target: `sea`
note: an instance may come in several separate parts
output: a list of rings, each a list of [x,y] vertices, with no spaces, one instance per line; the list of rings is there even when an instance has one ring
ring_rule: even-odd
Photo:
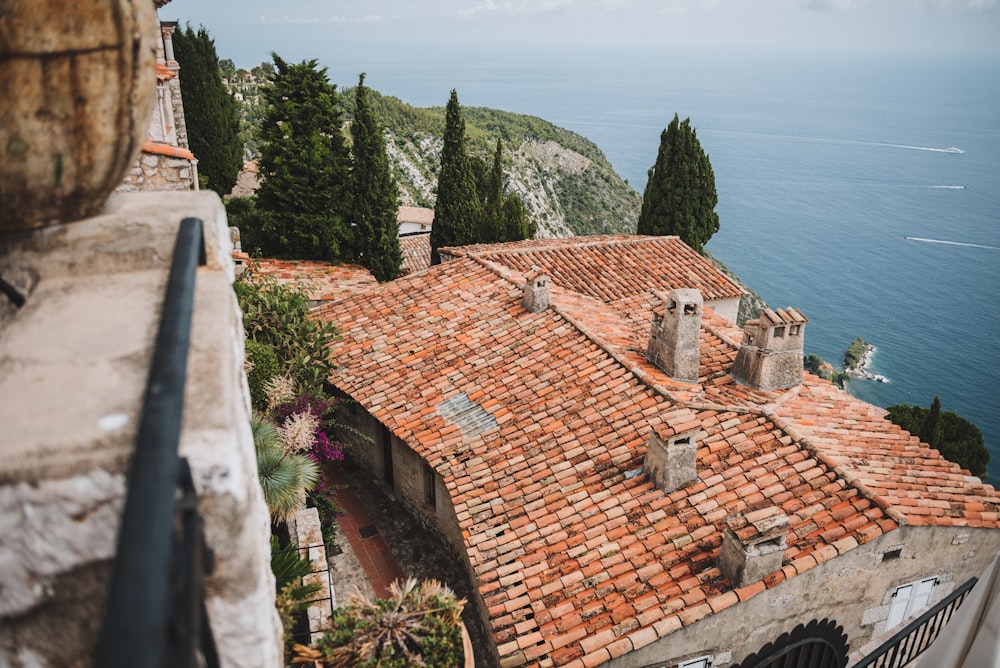
[[[690,120],[715,170],[721,228],[707,247],[761,295],[772,308],[793,306],[807,315],[806,350],[838,365],[852,340],[859,336],[876,347],[870,370],[888,381],[851,380],[850,393],[880,407],[900,403],[929,405],[937,394],[944,407],[979,425],[991,454],[987,482],[1000,483],[1000,78],[1000,59],[974,56],[872,52],[704,51],[663,48],[601,50],[594,47],[447,51],[340,53],[332,44],[330,53],[315,55],[341,89],[356,84],[358,72],[367,72],[366,85],[416,106],[444,106],[454,88],[463,106],[486,106],[540,117],[595,141],[621,176],[641,193],[656,155],[660,134],[676,113]]]

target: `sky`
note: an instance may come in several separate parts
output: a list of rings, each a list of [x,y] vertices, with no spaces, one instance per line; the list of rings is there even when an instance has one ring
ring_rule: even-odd
[[[273,50],[289,61],[335,56],[339,53],[377,52],[398,55],[429,49],[474,48],[495,51],[523,47],[554,48],[566,44],[611,48],[659,46],[717,49],[744,48],[779,50],[871,50],[910,53],[973,53],[993,58],[1000,57],[1000,0],[342,0],[334,2],[327,0],[173,0],[160,11],[160,19],[205,26],[215,41],[220,57],[233,59],[237,66],[250,67],[268,59]]]

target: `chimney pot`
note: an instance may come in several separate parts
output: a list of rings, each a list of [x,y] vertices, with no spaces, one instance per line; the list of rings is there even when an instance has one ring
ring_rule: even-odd
[[[540,312],[548,308],[550,304],[549,289],[549,277],[545,271],[533,267],[534,269],[525,276],[526,282],[523,290],[522,305],[527,311],[534,313]]]
[[[780,568],[787,544],[788,518],[779,508],[771,506],[742,515],[731,516],[727,519],[718,561],[718,565],[723,575],[729,579],[736,588],[756,583]]]
[[[650,434],[643,466],[644,470],[656,488],[668,493],[672,492],[697,479],[696,457],[698,428],[670,435],[659,435],[654,428]]]
[[[800,312],[792,308],[774,310],[767,309],[755,320],[747,321],[744,325],[744,338],[732,368],[732,375],[737,382],[757,389],[768,390],[791,388],[801,383],[803,374],[804,331],[808,319]]]

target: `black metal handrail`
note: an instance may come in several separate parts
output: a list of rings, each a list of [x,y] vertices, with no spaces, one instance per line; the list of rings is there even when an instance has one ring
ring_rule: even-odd
[[[192,647],[200,644],[204,663],[219,665],[204,613],[203,568],[207,566],[197,510],[197,500],[187,462],[178,457],[197,265],[206,263],[201,219],[185,218],[178,231],[133,454],[128,475],[128,485],[108,592],[105,619],[97,644],[95,665],[114,668],[138,665],[163,666],[195,665],[198,661]]]
[[[973,577],[959,587],[940,602],[931,608],[886,641],[873,652],[856,664],[853,668],[898,668],[907,665],[924,652],[937,637],[941,630],[948,622],[979,579]]]

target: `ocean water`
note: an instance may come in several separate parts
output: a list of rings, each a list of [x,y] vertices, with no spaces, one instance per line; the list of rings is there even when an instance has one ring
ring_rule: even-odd
[[[641,192],[658,146],[659,134],[676,113],[690,118],[715,169],[721,229],[707,246],[774,307],[795,306],[807,315],[806,349],[836,364],[853,338],[860,336],[877,347],[872,369],[890,382],[852,381],[850,392],[872,404],[915,403],[928,406],[937,393],[945,409],[955,411],[979,425],[990,450],[989,482],[1000,481],[1000,163],[1000,61],[970,57],[885,54],[695,53],[670,50],[601,52],[590,49],[475,53],[422,52],[390,57],[383,48],[371,53],[337,53],[333,44],[329,54],[316,54],[340,87],[352,86],[362,70],[370,86],[416,106],[443,106],[454,87],[463,106],[487,106],[539,116],[583,135],[601,147],[617,171]]]

